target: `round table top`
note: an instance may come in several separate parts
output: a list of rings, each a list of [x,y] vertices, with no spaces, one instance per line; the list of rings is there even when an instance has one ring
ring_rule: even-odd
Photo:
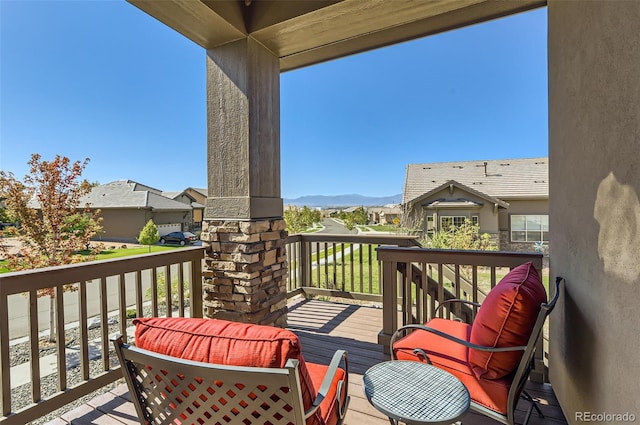
[[[370,403],[380,411],[389,417],[410,424],[450,424],[459,420],[466,412],[470,405],[470,396],[466,387],[452,374],[429,364],[413,361],[402,361],[394,360],[377,364],[367,370],[363,376],[364,390],[366,396]]]

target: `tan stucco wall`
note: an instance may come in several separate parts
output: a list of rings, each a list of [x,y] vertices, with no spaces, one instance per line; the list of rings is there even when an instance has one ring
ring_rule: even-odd
[[[172,198],[176,201],[181,202],[187,205],[192,205],[190,204],[194,201],[190,197],[183,193],[175,198]]]
[[[199,208],[194,208],[193,213],[193,222],[197,223],[201,223],[203,220],[203,209]]]
[[[195,199],[195,201],[203,205],[205,205],[206,201],[206,196],[202,194],[198,191],[191,188],[184,190],[191,196]]]
[[[640,361],[640,195],[640,1],[551,1],[549,5],[549,109],[551,274],[566,277],[566,287],[551,321],[550,369],[553,388],[570,423],[578,423],[576,412],[633,413],[640,421],[640,404],[638,400]]]
[[[100,238],[106,240],[129,239],[129,240],[137,238],[137,237],[149,218],[146,210],[122,209],[103,209],[100,214],[103,219],[102,224],[104,231]]]
[[[135,240],[148,220],[152,218],[156,225],[167,224],[185,223],[189,221],[190,217],[184,218],[185,214],[190,215],[189,211],[175,212],[153,212],[143,209],[102,209],[100,214],[103,219],[102,224],[104,232],[95,239],[112,240]]]

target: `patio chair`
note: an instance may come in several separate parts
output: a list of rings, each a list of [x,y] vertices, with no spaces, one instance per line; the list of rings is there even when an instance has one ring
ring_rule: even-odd
[[[423,325],[413,324],[403,326],[394,333],[390,342],[392,359],[409,360],[428,362],[453,374],[467,386],[471,396],[471,409],[507,425],[513,425],[515,408],[520,398],[524,398],[531,403],[522,424],[527,424],[534,408],[542,418],[542,413],[535,400],[523,389],[533,365],[533,356],[546,319],[553,309],[559,297],[562,278],[558,277],[555,283],[555,296],[547,304],[545,291],[535,267],[529,262],[513,269],[488,293],[482,305],[464,300],[452,300],[448,302],[463,302],[480,307],[472,325],[460,321],[434,318]]]
[[[347,353],[342,350],[336,351],[329,366],[305,362],[300,352],[300,344],[296,335],[285,329],[211,319],[181,318],[146,318],[134,320],[136,347],[125,344],[120,336],[113,340],[128,388],[141,424],[195,424],[214,423],[245,424],[336,425],[342,423],[349,403]]]

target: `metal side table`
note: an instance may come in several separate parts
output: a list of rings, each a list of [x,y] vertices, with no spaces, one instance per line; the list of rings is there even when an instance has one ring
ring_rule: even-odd
[[[364,392],[370,403],[378,410],[388,416],[392,425],[396,425],[400,421],[410,425],[437,424],[451,424],[460,420],[466,413],[470,405],[470,396],[466,387],[453,375],[443,370],[425,363],[410,361],[401,361],[395,360],[380,363],[367,370],[363,376]]]

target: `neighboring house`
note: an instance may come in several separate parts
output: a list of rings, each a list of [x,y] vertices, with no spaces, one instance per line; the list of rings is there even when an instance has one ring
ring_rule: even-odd
[[[201,192],[196,192],[191,187],[181,192],[162,192],[162,195],[170,199],[190,205],[191,205],[192,209],[191,221],[188,225],[188,230],[201,230],[202,222],[206,201],[206,190],[204,197]]]
[[[339,214],[340,212],[340,210],[339,209],[331,208],[329,209],[325,209],[321,210],[323,218],[324,217],[333,217]]]
[[[341,210],[341,212],[347,213],[347,214],[355,212],[356,210],[360,208],[364,208],[365,207],[357,206],[350,206],[352,207],[348,207]]]
[[[206,205],[207,193],[207,189],[205,188],[194,188],[190,187],[184,190],[184,191],[195,199],[195,201],[203,205]]]
[[[395,225],[394,221],[396,218],[400,221],[402,213],[402,208],[398,205],[392,205],[394,206],[372,207],[368,207],[367,211],[369,218],[370,223],[374,224],[391,225]]]
[[[204,215],[204,210],[206,203],[208,192],[206,188],[195,188],[189,187],[184,191],[193,198],[198,205],[197,208],[194,203],[193,219],[195,227],[199,227],[201,228]]]
[[[403,200],[409,223],[427,235],[447,227],[462,224],[466,218],[478,224],[481,232],[490,234],[501,250],[520,251],[534,251],[536,242],[546,244],[549,238],[548,203],[549,194],[548,173],[548,158],[541,158],[469,161],[440,163],[409,164],[407,168]]]
[[[161,235],[176,231],[186,230],[193,221],[192,216],[193,208],[190,203],[181,202],[164,196],[162,191],[130,180],[120,180],[94,187],[90,194],[83,198],[81,205],[88,203],[91,209],[101,209],[103,231],[101,238],[107,240],[118,240],[129,241],[136,240],[141,230],[151,218],[157,226]]]

